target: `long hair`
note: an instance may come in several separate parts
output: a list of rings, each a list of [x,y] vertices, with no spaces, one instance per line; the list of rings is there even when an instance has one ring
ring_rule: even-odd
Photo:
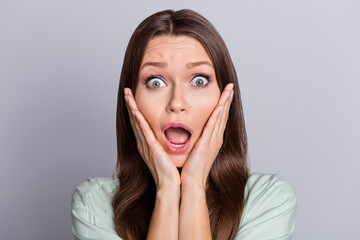
[[[138,76],[145,49],[150,39],[155,37],[169,35],[174,36],[185,35],[197,39],[204,47],[213,63],[219,87],[222,92],[227,83],[234,83],[234,96],[229,112],[228,119],[223,138],[223,144],[211,168],[207,180],[206,197],[213,240],[225,240],[234,239],[238,230],[244,206],[244,191],[248,177],[247,154],[247,140],[239,87],[236,72],[229,53],[223,40],[212,24],[202,16],[194,11],[185,9],[179,11],[167,10],[156,13],[145,19],[136,29],[130,39],[124,58],[118,93],[116,120],[117,140],[117,148],[118,152],[116,169],[119,182],[119,186],[113,198],[114,220],[116,230],[120,237],[127,240],[141,240],[146,238],[151,217],[155,202],[156,192],[156,185],[151,173],[137,149],[136,139],[130,123],[129,117],[124,100],[123,90],[126,86],[135,92],[138,80]]]

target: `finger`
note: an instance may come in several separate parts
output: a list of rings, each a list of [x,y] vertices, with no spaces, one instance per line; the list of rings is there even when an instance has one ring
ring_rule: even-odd
[[[232,90],[228,101],[228,105],[225,114],[226,112],[226,115],[224,119],[224,124],[222,125],[225,129],[225,127],[227,123],[230,110],[233,99],[234,94],[234,90]]]
[[[217,138],[217,139],[221,139],[223,138],[223,134],[227,123],[229,112],[233,97],[233,90],[231,90],[231,91],[225,105],[224,109],[222,112],[220,117],[219,118],[218,123],[215,128],[213,136]]]
[[[130,89],[128,96],[128,103],[131,111],[134,115],[137,122],[139,123],[140,129],[147,143],[147,144],[152,145],[157,143],[157,141],[151,129],[146,120],[142,114],[139,110],[137,106],[136,102]]]
[[[228,83],[225,87],[224,91],[227,90],[231,91],[231,89],[232,91],[234,87],[234,83]]]
[[[133,115],[136,128],[136,131],[139,137],[140,142],[139,143],[139,148],[140,146],[143,152],[141,153],[145,153],[148,152],[149,148],[149,144],[147,142],[145,134],[143,132],[139,122],[136,116],[135,110],[131,111],[133,112]]]
[[[214,127],[214,132],[212,136],[218,139],[220,139],[222,136],[222,132],[220,136],[219,134],[221,131],[223,124],[224,126],[224,121],[226,125],[226,122],[228,113],[232,98],[232,94],[233,90],[232,91],[233,85],[232,83],[226,86],[224,91],[226,96],[224,97],[226,98],[222,99],[221,100],[219,104],[223,104],[222,103],[221,101],[224,101],[224,106],[223,110],[220,115],[216,124],[215,129]]]
[[[151,163],[152,162],[148,162],[149,158],[147,157],[149,153],[149,146],[146,141],[145,137],[141,129],[139,122],[136,117],[136,113],[135,110],[131,110],[129,106],[129,100],[130,96],[129,91],[124,89],[125,94],[126,94],[125,98],[126,102],[126,106],[128,110],[131,124],[133,128],[136,139],[137,144],[137,148],[144,161],[153,175],[154,176],[156,176],[156,171]]]
[[[140,125],[131,110],[128,104],[129,104],[129,97],[128,89],[124,89],[126,103],[126,107],[128,111],[129,115],[130,122],[132,127],[138,144],[138,148],[142,148],[137,150],[142,151],[146,150],[144,148],[145,139],[141,131]]]
[[[210,140],[214,130],[214,128],[218,119],[221,114],[221,113],[223,110],[224,106],[217,106],[214,110],[206,124],[203,131],[202,136],[201,135],[202,140],[206,142]]]
[[[219,105],[225,106],[225,104],[231,93],[232,87],[233,89],[233,85],[234,84],[230,83],[226,85],[225,89],[224,89],[220,98],[218,102],[218,106]]]
[[[129,97],[128,93],[129,94],[127,90],[129,90],[125,88],[124,91],[125,95],[124,96],[126,103],[126,105],[125,103],[129,116],[130,122],[135,132],[136,128],[137,122],[135,117],[130,108],[129,103]]]
[[[224,90],[218,102],[218,104],[215,108],[204,128],[203,135],[202,133],[202,138],[204,141],[208,141],[211,139],[211,135],[212,137],[216,125],[219,120],[219,118],[221,115],[224,109],[226,102],[226,101],[229,96],[229,92],[228,90]]]
[[[134,110],[138,110],[138,108],[135,100],[131,90],[128,88],[127,87],[126,92],[127,102],[129,107],[131,111]]]
[[[142,133],[147,144],[150,145],[150,146],[158,143],[154,135],[152,130],[148,124],[146,120],[139,110],[133,110],[135,117],[139,124],[141,133]]]
[[[221,123],[220,121],[220,126],[221,126],[225,124],[226,124],[227,119],[228,115],[228,112],[231,104],[233,92],[233,91],[232,89],[226,101],[225,108],[224,106],[224,111],[222,113],[220,117]]]
[[[145,138],[141,130],[141,129],[140,125],[135,116],[129,105],[129,97],[131,94],[131,90],[128,88],[124,88],[125,97],[126,103],[126,108],[128,109],[130,121],[132,128],[133,128],[137,144],[138,149],[141,154],[145,153],[147,150],[147,146]]]

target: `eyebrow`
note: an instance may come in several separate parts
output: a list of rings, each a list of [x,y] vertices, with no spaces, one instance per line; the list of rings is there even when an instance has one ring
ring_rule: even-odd
[[[152,66],[161,68],[165,68],[167,67],[167,63],[161,62],[147,62],[143,64],[140,69],[141,71],[144,67],[148,66]],[[210,67],[214,67],[213,66],[210,62],[206,61],[199,61],[197,62],[191,62],[186,64],[186,68],[188,68],[188,69],[202,65],[209,65]]]

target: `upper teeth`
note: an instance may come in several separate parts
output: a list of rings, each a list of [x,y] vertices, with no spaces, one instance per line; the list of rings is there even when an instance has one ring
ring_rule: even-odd
[[[181,147],[185,145],[185,143],[183,144],[178,145],[173,143],[169,140],[168,140],[171,145],[175,147]]]

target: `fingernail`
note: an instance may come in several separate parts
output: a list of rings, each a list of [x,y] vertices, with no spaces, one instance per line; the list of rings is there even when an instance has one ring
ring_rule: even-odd
[[[229,99],[231,93],[229,92],[227,92],[226,100],[227,99]]]
[[[233,85],[235,84],[231,83],[227,85],[226,90],[232,90],[233,89]]]
[[[136,111],[132,110],[131,111],[133,115],[134,116],[135,116],[135,112]]]
[[[124,94],[127,95],[128,93],[128,89],[126,88],[124,88]]]

